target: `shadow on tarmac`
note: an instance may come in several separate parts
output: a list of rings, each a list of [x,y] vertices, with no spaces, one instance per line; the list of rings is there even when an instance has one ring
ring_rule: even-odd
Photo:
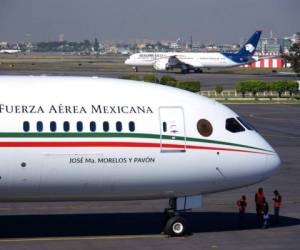
[[[160,234],[162,230],[163,220],[164,217],[162,213],[112,213],[110,214],[87,214],[55,215],[10,215],[0,216],[0,238],[47,237],[89,236],[128,235],[141,235]],[[204,232],[212,232],[240,230],[238,226],[238,213],[212,212],[193,212],[182,215],[187,220],[191,232],[195,233]],[[258,229],[256,214],[248,213],[245,217],[244,229]],[[300,219],[280,216],[280,224],[276,227],[286,227],[300,224]]]

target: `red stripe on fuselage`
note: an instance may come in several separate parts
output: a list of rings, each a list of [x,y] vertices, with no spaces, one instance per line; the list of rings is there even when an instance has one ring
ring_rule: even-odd
[[[91,141],[87,142],[88,141],[82,142],[75,141],[63,142],[51,142],[53,141],[45,142],[23,142],[17,141],[13,142],[11,141],[9,142],[0,142],[0,147],[16,148],[21,147],[26,147],[30,148],[39,147],[123,147],[154,148],[160,148],[160,147],[173,149],[185,149],[183,148],[190,149],[208,150],[221,151],[226,151],[239,152],[248,153],[265,154],[269,154],[267,153],[259,152],[247,150],[227,148],[216,147],[198,146],[191,145],[175,144],[165,144],[155,143],[133,142],[96,142]]]

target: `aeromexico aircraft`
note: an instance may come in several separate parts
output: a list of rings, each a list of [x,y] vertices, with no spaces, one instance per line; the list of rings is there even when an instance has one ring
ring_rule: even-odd
[[[77,201],[110,200],[169,199],[170,207],[165,211],[169,218],[166,223],[165,230],[170,235],[183,235],[186,231],[186,222],[178,212],[201,204],[201,195],[247,186],[262,181],[271,176],[281,163],[276,152],[251,125],[226,106],[202,96],[182,90],[155,84],[116,79],[78,77],[18,76],[0,76],[1,95],[0,104],[0,201]]]
[[[178,52],[156,53],[151,52],[149,53],[137,53],[130,56],[124,63],[131,66],[137,71],[139,66],[153,66],[154,69],[160,71],[178,68],[180,69],[182,73],[188,73],[189,71],[200,72],[205,68],[216,68],[233,67],[243,65],[259,59],[253,58],[257,45],[261,35],[262,31],[256,31],[240,50],[236,53],[214,52],[197,52],[193,53],[189,52]]]
[[[17,49],[2,49],[1,48],[0,53],[7,54],[13,54],[21,52],[21,50]]]

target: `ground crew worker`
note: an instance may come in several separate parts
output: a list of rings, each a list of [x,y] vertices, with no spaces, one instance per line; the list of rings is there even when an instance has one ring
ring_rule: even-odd
[[[242,229],[244,228],[244,222],[246,207],[247,206],[246,197],[244,194],[236,203],[239,209],[239,228]]]
[[[259,226],[262,226],[263,222],[263,205],[265,197],[263,190],[264,189],[260,187],[256,193],[255,195],[255,199],[256,209],[257,219]]]
[[[274,192],[273,192],[275,196],[273,199],[274,203],[274,220],[275,224],[279,224],[279,211],[281,206],[282,200],[282,198],[279,192],[277,191],[279,190],[274,190]]]
[[[266,229],[269,227],[269,207],[268,203],[264,197],[263,202],[263,228]]]

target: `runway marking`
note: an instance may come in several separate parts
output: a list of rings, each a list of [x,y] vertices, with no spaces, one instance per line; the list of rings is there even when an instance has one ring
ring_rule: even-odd
[[[31,238],[24,238],[0,239],[0,244],[3,243],[14,243],[23,242],[21,243],[30,242],[53,241],[76,241],[83,240],[87,241],[98,240],[112,240],[133,239],[143,239],[156,238],[160,238],[164,239],[169,237],[166,235],[159,234],[155,235],[131,235],[103,236],[88,236],[68,237],[51,237]]]

